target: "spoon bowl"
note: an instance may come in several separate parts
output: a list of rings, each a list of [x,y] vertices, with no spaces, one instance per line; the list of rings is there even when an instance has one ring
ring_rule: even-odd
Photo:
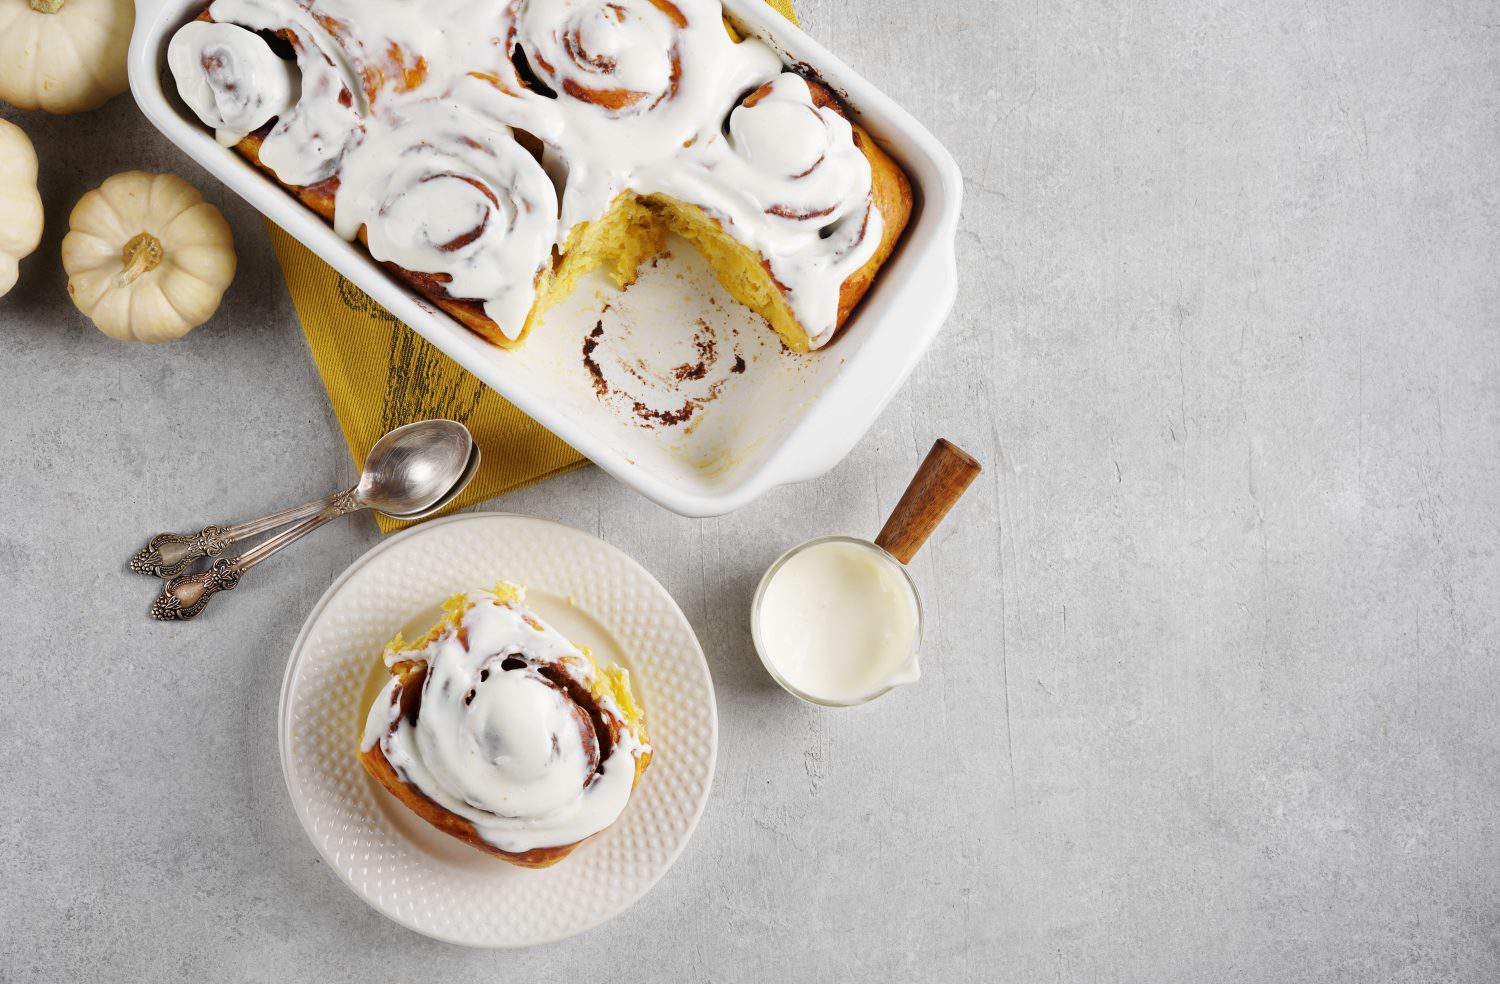
[[[414,519],[428,514],[450,501],[467,483],[478,463],[478,450],[468,429],[458,422],[444,419],[433,419],[408,424],[388,432],[373,446],[367,457],[355,492],[359,507],[371,508],[393,518]]]
[[[476,442],[472,448],[462,473],[449,490],[428,507],[411,513],[395,513],[382,510],[382,514],[391,519],[402,521],[413,521],[428,517],[448,507],[467,487],[477,472],[482,460],[479,447]]]

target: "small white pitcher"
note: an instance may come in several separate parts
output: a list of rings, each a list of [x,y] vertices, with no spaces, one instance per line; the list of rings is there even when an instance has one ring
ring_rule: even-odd
[[[797,545],[780,556],[765,573],[755,593],[751,613],[752,635],[759,658],[769,674],[785,690],[804,701],[827,707],[846,707],[867,704],[899,686],[916,682],[920,677],[919,653],[923,632],[923,610],[919,591],[906,566],[982,469],[978,461],[945,439],[937,440],[874,542],[848,536],[825,536]],[[806,692],[785,679],[768,653],[761,631],[762,606],[768,587],[788,561],[805,550],[831,542],[848,544],[872,552],[880,563],[899,571],[910,592],[917,616],[910,654],[896,668],[864,693],[848,699],[835,699]]]

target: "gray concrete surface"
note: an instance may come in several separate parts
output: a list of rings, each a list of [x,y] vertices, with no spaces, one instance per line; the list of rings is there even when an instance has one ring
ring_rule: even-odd
[[[205,622],[167,629],[143,617],[151,587],[120,568],[143,534],[311,497],[352,475],[258,219],[147,130],[127,98],[69,120],[7,111],[39,144],[50,228],[15,292],[1,302],[0,634],[9,646],[0,729],[0,981],[888,981],[1493,981],[1500,977],[1500,667],[1500,323],[1500,41],[1492,2],[986,2],[958,0],[933,17],[897,0],[803,0],[809,28],[903,102],[951,147],[967,176],[960,299],[941,342],[855,454],[813,488],[783,489],[735,515],[697,523],[670,515],[590,469],[497,503],[593,530],[641,559],[674,592],[702,638],[718,685],[723,728],[715,792],[694,841],[670,875],[632,911],[582,938],[525,953],[474,953],[421,939],[376,916],[324,869],[289,810],[275,750],[274,713],[285,653],[313,598],[377,537],[371,525],[344,524],[264,571]],[[754,661],[745,611],[758,572],[786,544],[817,533],[874,530],[934,436],[946,434],[984,459],[988,472],[916,564],[933,624],[922,685],[858,713],[810,711],[779,693]],[[160,349],[115,344],[82,323],[65,298],[57,248],[70,204],[107,174],[129,167],[172,168],[207,190],[233,222],[243,265],[220,315],[185,342]]]

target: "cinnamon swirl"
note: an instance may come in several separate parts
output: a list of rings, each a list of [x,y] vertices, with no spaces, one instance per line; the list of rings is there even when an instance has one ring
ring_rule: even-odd
[[[200,119],[334,224],[345,238],[363,238],[372,255],[467,325],[503,347],[520,343],[538,313],[567,294],[586,271],[604,265],[621,284],[675,232],[702,250],[731,294],[766,318],[791,349],[808,352],[831,340],[868,289],[908,221],[913,199],[907,178],[827,89],[788,70],[769,46],[735,34],[715,0],[215,0],[198,21],[182,28],[172,41],[169,65],[184,99]]]
[[[394,124],[370,135],[349,154],[342,167],[334,205],[334,229],[349,238],[362,231],[371,255],[407,270],[441,277],[441,294],[456,299],[482,298],[485,315],[497,325],[523,327],[536,300],[536,280],[551,258],[557,204],[553,185],[538,162],[515,140],[507,127],[480,118],[460,100],[437,99],[403,104],[390,118]]]
[[[290,63],[278,57],[264,38],[235,24],[194,21],[177,32],[168,46],[168,63],[175,77],[180,80],[179,93],[204,123],[214,128],[218,141],[232,147],[252,131],[289,112],[295,104],[297,79]]]
[[[631,691],[628,674],[620,667],[604,669],[525,607],[523,588],[503,582],[492,591],[475,591],[449,600],[444,618],[417,644],[394,640],[383,657],[393,676],[369,709],[358,755],[367,772],[426,821],[479,849],[519,866],[546,867],[566,857],[579,843],[605,829],[620,816],[651,757],[642,712]]]

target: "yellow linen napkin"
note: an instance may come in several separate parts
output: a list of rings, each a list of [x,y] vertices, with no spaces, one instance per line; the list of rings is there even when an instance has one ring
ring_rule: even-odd
[[[360,464],[377,439],[392,428],[421,419],[448,417],[468,425],[482,451],[482,464],[471,484],[448,509],[459,509],[578,467],[585,460],[573,449],[525,415],[396,318],[280,228],[267,221],[270,237],[315,363],[356,464]],[[774,9],[796,22],[788,0],[765,0]],[[383,533],[408,525],[376,516]]]

